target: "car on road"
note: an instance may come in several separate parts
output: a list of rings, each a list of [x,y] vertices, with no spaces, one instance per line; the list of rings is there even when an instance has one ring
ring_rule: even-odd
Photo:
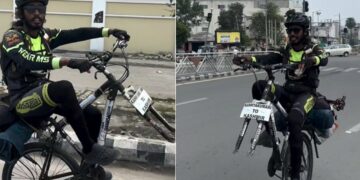
[[[325,50],[325,54],[326,52],[327,56],[342,56],[346,57],[350,55],[352,51],[352,47],[348,44],[334,44],[336,45],[331,45],[324,48]]]

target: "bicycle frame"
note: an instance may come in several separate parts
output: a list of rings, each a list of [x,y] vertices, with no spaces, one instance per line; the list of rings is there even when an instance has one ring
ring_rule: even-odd
[[[116,79],[106,68],[107,61],[111,59],[111,55],[105,54],[103,55],[108,55],[106,60],[99,56],[98,58],[89,59],[97,70],[105,75],[107,79],[103,84],[90,95],[79,103],[81,108],[84,109],[91,104],[95,102],[98,98],[106,93],[108,93],[101,124],[98,142],[100,145],[104,145],[106,138],[109,125],[116,98],[119,92],[126,99],[131,103],[138,98],[138,91],[135,91],[135,88],[131,86],[125,88],[122,84],[126,79],[128,77]],[[59,135],[68,142],[81,158],[81,166],[82,168],[84,155],[79,147],[75,143],[69,135],[65,132],[64,128],[67,124],[65,119],[59,120],[57,123],[56,118],[50,118],[48,122],[41,128],[49,131],[49,136],[45,136],[45,143],[48,154],[44,163],[44,168],[41,172],[41,177],[45,178],[47,176],[55,146],[54,145],[60,140],[57,135]],[[142,117],[146,120],[167,140],[171,142],[175,142],[175,137],[174,137],[166,131],[175,132],[175,128],[170,125],[152,105],[152,99],[149,97],[151,101],[146,102],[145,106],[142,112],[134,106]],[[126,45],[126,43],[122,44],[118,41],[114,46],[113,53],[116,49],[115,45],[123,49]],[[158,123],[154,121],[150,115],[151,112],[161,123],[166,128],[164,128]],[[33,127],[29,124],[25,122],[27,124],[40,134],[44,132]],[[31,157],[25,156],[26,159],[37,164]],[[63,174],[61,177],[72,175],[73,174]],[[75,175],[82,174],[81,168],[79,173],[78,171]],[[127,58],[123,50],[123,54],[127,61]],[[95,63],[99,61],[102,63]]]
[[[104,111],[100,128],[100,134],[99,132],[98,142],[100,145],[104,145],[110,121],[110,120],[117,95],[118,90],[119,91],[123,94],[124,90],[123,86],[120,86],[120,90],[118,86],[112,86],[115,85],[116,81],[114,81],[108,80],[99,87],[96,91],[81,102],[80,105],[81,108],[84,109],[89,105],[96,101],[96,100],[106,92],[109,91],[109,94],[106,101]],[[109,76],[111,75],[110,73]]]

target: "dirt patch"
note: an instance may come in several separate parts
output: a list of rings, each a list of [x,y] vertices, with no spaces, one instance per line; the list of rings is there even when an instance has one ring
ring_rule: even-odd
[[[109,133],[112,134],[118,134],[125,135],[142,138],[146,138],[164,140],[164,138],[144,119],[140,115],[131,105],[128,101],[121,96],[118,96],[116,100],[114,108],[112,113],[112,117],[110,122]],[[153,98],[154,103],[153,105],[168,122],[175,126],[175,99],[169,99]],[[103,112],[105,105],[106,100],[106,96],[98,99],[94,105],[100,109]],[[82,99],[92,93],[89,89],[84,91],[78,91],[77,93],[80,99]]]

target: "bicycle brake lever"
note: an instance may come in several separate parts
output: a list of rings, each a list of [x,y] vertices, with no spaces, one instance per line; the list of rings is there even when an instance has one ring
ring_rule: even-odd
[[[94,75],[94,77],[97,81],[98,77],[97,79],[97,74],[101,72],[100,71],[96,71]]]

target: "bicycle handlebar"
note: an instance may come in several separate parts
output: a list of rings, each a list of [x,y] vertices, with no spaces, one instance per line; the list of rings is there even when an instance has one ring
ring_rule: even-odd
[[[258,63],[254,62],[250,64],[245,64],[241,67],[245,70],[246,70],[252,67],[255,68],[266,70],[275,70],[284,68],[287,69],[296,70],[294,69],[298,68],[298,64],[279,64],[265,65]],[[241,69],[242,68],[238,68],[236,69],[237,71]]]

